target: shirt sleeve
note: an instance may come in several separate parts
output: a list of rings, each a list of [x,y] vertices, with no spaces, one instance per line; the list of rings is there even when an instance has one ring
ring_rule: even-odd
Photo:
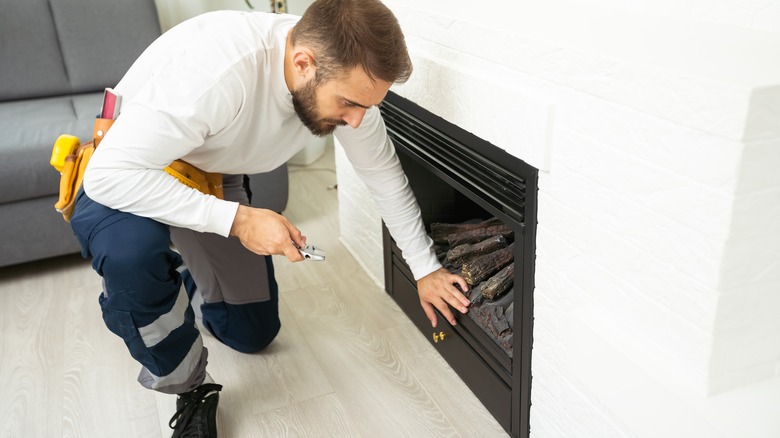
[[[203,87],[203,90],[194,89],[175,75],[161,75],[148,83],[126,104],[89,162],[83,184],[86,193],[95,201],[111,208],[154,219],[165,224],[228,236],[239,203],[221,200],[188,187],[163,171],[172,161],[181,158],[204,143],[204,139],[228,125],[238,111],[240,89],[230,84],[238,78],[221,78],[219,87]]]
[[[395,151],[378,108],[372,107],[367,111],[359,128],[353,129],[347,126],[337,128],[335,135],[344,148],[347,156],[361,180],[365,183],[374,200],[385,223],[400,249],[416,280],[418,280],[441,267],[433,249],[433,242],[425,231],[419,207]]]

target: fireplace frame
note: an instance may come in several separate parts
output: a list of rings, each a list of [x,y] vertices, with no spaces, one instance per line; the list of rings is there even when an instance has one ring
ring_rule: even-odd
[[[460,314],[457,326],[452,327],[439,315],[439,327],[432,329],[420,306],[413,277],[388,231],[383,225],[385,289],[511,436],[529,437],[532,338],[538,179],[538,170],[503,150],[435,115],[391,91],[380,106],[389,134],[400,158],[412,160],[425,168],[489,213],[513,227],[515,231],[515,268],[513,336],[513,357],[509,358],[492,342],[485,343],[486,336],[470,318]],[[468,172],[477,168],[483,172],[476,176]],[[448,337],[442,342],[438,333],[445,333]]]

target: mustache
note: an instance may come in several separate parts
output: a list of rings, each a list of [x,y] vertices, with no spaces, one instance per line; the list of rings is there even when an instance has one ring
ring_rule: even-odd
[[[339,119],[335,119],[325,118],[321,120],[321,121],[325,123],[337,126],[343,126],[348,125],[346,121]]]

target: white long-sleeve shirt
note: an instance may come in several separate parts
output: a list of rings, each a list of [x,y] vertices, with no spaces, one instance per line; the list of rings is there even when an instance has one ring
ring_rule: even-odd
[[[121,113],[91,159],[84,180],[84,189],[93,200],[109,207],[153,219],[165,224],[228,236],[238,207],[237,203],[206,195],[185,186],[162,170],[174,160],[181,159],[205,171],[229,174],[250,174],[270,171],[280,166],[311,142],[312,135],[296,115],[284,77],[284,63],[287,34],[300,17],[274,14],[221,11],[205,14],[187,21],[166,32],[143,53],[115,88],[122,97]],[[373,107],[367,111],[359,128],[339,127],[334,133],[360,177],[366,183],[390,231],[417,279],[441,267],[432,249],[432,242],[425,232],[418,206],[400,165],[378,109]]]

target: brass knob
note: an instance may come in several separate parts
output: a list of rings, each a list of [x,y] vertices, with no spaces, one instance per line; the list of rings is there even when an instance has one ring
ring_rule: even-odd
[[[443,332],[435,333],[433,333],[433,339],[435,343],[439,343],[437,342],[442,341],[445,339],[445,332],[441,331]]]

